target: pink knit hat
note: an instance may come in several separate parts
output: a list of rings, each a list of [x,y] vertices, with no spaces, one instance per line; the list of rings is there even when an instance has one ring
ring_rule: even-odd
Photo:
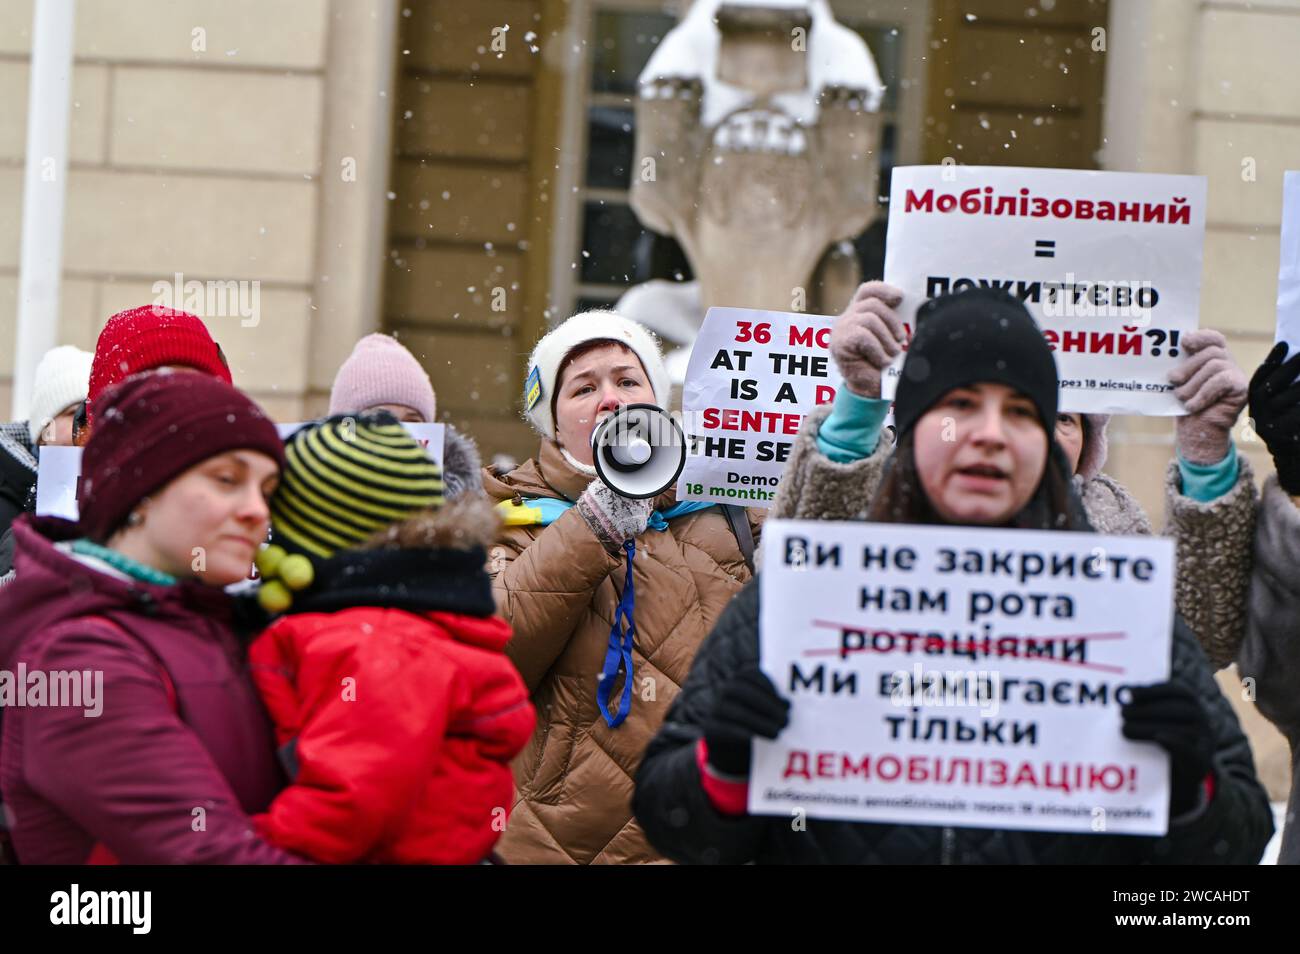
[[[436,397],[428,375],[408,349],[387,334],[375,333],[360,338],[352,353],[340,368],[333,383],[328,415],[357,413],[380,405],[401,405],[418,411],[426,422],[434,422],[436,414]]]

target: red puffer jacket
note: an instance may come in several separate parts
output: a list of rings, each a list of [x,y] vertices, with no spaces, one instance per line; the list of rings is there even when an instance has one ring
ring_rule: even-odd
[[[293,781],[255,821],[260,832],[276,845],[327,863],[475,863],[485,858],[504,829],[513,794],[510,762],[529,739],[536,718],[522,679],[504,652],[511,628],[495,616],[483,549],[413,547],[346,551],[317,566],[316,583],[296,598],[294,607],[259,636],[249,651],[253,678],[274,721],[283,756],[295,773]]]

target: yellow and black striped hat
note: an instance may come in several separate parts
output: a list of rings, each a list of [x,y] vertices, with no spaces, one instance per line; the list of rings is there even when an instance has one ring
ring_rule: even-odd
[[[338,551],[354,547],[382,528],[442,504],[444,492],[441,469],[428,458],[423,448],[390,413],[384,411],[350,415],[339,415],[304,426],[286,441],[286,463],[279,486],[271,501],[273,539],[280,545],[326,559]]]

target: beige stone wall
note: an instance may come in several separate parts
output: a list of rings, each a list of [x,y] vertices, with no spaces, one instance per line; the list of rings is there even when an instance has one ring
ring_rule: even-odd
[[[1106,112],[1106,168],[1135,171],[1191,173],[1207,176],[1209,194],[1200,324],[1224,331],[1236,359],[1249,375],[1272,346],[1276,314],[1282,171],[1300,167],[1300,87],[1290,79],[1296,50],[1300,48],[1300,1],[1274,0],[1265,6],[1230,0],[1196,4],[1185,0],[1112,0]],[[1126,417],[1113,423],[1110,472],[1136,491],[1153,516],[1161,515],[1163,472],[1173,452],[1173,428],[1169,421]],[[1289,755],[1285,741],[1258,713],[1231,670],[1218,677],[1249,733],[1260,773],[1274,798],[1284,798],[1290,786]],[[1273,469],[1265,447],[1241,427],[1236,441],[1262,478]]]
[[[1077,0],[1045,4],[1012,0],[933,0],[927,119],[923,134],[926,162],[937,163],[950,156],[960,164],[1078,168],[1096,168],[1101,136],[1101,101],[1104,77],[1104,54],[1093,50],[1092,29],[1107,22],[1107,0]]]
[[[525,356],[544,325],[545,290],[527,277],[548,254],[550,221],[547,171],[536,159],[556,135],[558,116],[547,100],[559,74],[544,63],[541,51],[563,24],[563,7],[543,0],[427,0],[402,18],[389,225],[389,252],[384,284],[383,324],[412,350],[427,368],[437,391],[440,415],[475,435],[486,457],[505,451],[521,459],[535,452],[536,439],[519,415]],[[494,38],[493,28],[510,27]]]
[[[154,301],[157,280],[257,281],[261,306],[255,325],[235,315],[203,314],[228,356],[235,380],[280,419],[295,419],[320,406],[334,370],[357,335],[376,327],[392,57],[394,4],[383,0],[277,0],[133,0],[129,3],[78,3],[59,341],[90,349],[106,318],[121,308]],[[26,0],[0,0],[0,342],[14,340],[32,4]],[[8,411],[13,346],[0,347],[0,411]],[[358,161],[356,181],[345,181],[339,171],[345,155]],[[207,50],[195,50],[196,30],[202,30]],[[334,247],[345,247],[347,258],[330,257]]]
[[[1300,88],[1286,78],[1300,35],[1300,2],[1290,0],[1261,8],[1242,2],[1189,3],[1184,0],[1112,0],[1106,111],[1106,168],[1136,171],[1193,173],[1207,176],[1209,195],[1200,324],[1224,331],[1236,359],[1249,374],[1271,347],[1275,323],[1282,171],[1300,166]],[[1163,470],[1173,451],[1173,428],[1169,421],[1129,418],[1113,423],[1111,471],[1132,487],[1152,513],[1161,513]],[[1263,445],[1239,428],[1237,444],[1261,473],[1271,471],[1271,462]],[[1243,163],[1253,164],[1253,178],[1243,176]]]

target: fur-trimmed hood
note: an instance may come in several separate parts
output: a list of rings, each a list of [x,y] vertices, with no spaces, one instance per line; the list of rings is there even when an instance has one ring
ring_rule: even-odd
[[[1101,414],[1083,414],[1084,428],[1084,440],[1076,473],[1087,482],[1101,474],[1108,456],[1108,426],[1111,415]]]
[[[444,454],[442,463],[445,499],[451,501],[466,493],[481,493],[483,489],[481,456],[475,441],[449,424],[445,428]]]
[[[447,612],[487,618],[496,612],[490,579],[485,569],[487,548],[501,524],[489,502],[475,494],[447,503],[439,511],[421,512],[374,534],[357,548],[341,551],[329,559],[313,561],[314,579],[309,588],[295,595],[288,613],[331,612],[357,606],[393,607],[414,612]]]
[[[501,525],[500,517],[487,499],[476,494],[450,501],[438,510],[424,511],[375,533],[355,549],[362,550],[405,550],[439,548],[464,549],[486,549],[495,539]]]

